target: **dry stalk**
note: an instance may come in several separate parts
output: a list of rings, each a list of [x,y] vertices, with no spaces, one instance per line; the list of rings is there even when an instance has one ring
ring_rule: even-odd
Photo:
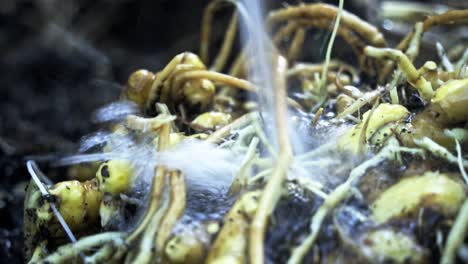
[[[215,59],[213,63],[213,66],[209,68],[215,71],[222,71],[224,68],[230,55],[234,41],[236,33],[238,20],[238,14],[234,13],[228,26],[221,49]]]

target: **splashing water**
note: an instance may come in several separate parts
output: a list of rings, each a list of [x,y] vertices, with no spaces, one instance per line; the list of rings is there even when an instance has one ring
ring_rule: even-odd
[[[152,137],[147,135],[123,135],[112,133],[99,132],[85,138],[80,149],[89,149],[97,144],[104,145],[107,150],[99,153],[73,155],[62,158],[55,164],[61,166],[88,162],[109,160],[110,159],[122,159],[130,161],[135,169],[134,180],[137,184],[150,185],[154,174],[154,168],[159,165],[163,165],[172,170],[179,170],[185,174],[187,181],[190,186],[201,187],[208,189],[224,189],[228,188],[239,169],[242,161],[242,157],[230,150],[224,148],[220,148],[205,141],[192,139],[188,139],[183,141],[167,151],[159,152],[157,150]]]
[[[243,0],[238,4],[238,8],[241,14],[241,38],[246,50],[249,79],[259,87],[258,96],[258,100],[259,108],[265,121],[270,124],[274,124],[275,112],[274,98],[275,90],[273,78],[276,73],[273,65],[277,64],[273,61],[279,54],[274,45],[271,39],[267,34],[264,22],[263,9],[261,1],[257,0]],[[293,149],[295,153],[301,153],[305,151],[304,146],[306,135],[300,131],[294,129],[295,125],[292,122],[292,113],[288,110],[288,116],[287,125]],[[273,126],[267,128],[265,132],[273,146],[277,149],[276,131]]]
[[[170,150],[160,153],[158,158],[158,162],[165,165],[169,169],[176,169],[181,171],[186,175],[187,181],[193,185],[201,185],[205,187],[228,187],[232,182],[239,169],[242,161],[242,157],[236,156],[235,153],[227,149],[219,148],[204,141],[192,139],[188,139],[178,144]]]
[[[259,87],[257,91],[259,108],[264,118],[270,120],[274,120],[275,115],[274,98],[272,95],[274,94],[273,73],[273,55],[277,52],[271,40],[266,33],[262,11],[263,7],[259,1],[255,0],[242,0],[237,6],[241,16],[241,40],[245,47],[247,67],[248,71],[248,78]],[[270,142],[277,150],[276,133],[275,129],[268,129],[266,133]]]
[[[80,146],[78,152],[82,153],[87,151],[97,146],[101,146],[110,139],[112,135],[110,132],[104,131],[99,131],[97,132],[87,136],[83,137],[80,142]]]
[[[264,130],[271,145],[278,151],[276,128],[273,124],[275,119],[275,85],[274,80],[278,70],[273,67],[279,54],[272,40],[267,33],[264,22],[263,1],[259,0],[241,0],[237,5],[240,15],[241,40],[245,48],[248,73],[248,79],[258,86],[257,100],[264,123]],[[300,158],[302,154],[324,145],[334,143],[348,126],[344,124],[336,126],[327,121],[319,121],[314,128],[311,123],[314,115],[297,110],[288,109],[288,117],[284,125],[288,126],[289,137],[295,157],[290,166],[287,177],[291,179],[303,177],[322,183],[339,180],[330,175],[330,168],[336,167],[341,158],[327,153],[320,153],[319,156],[309,157],[308,163]],[[332,39],[328,46],[327,53],[330,57]]]
[[[137,114],[139,111],[138,106],[134,103],[130,101],[117,101],[119,102],[114,102],[103,107],[102,107],[95,112],[93,116],[93,121],[98,123],[105,122],[116,121],[120,121],[124,119],[128,115],[133,114]]]

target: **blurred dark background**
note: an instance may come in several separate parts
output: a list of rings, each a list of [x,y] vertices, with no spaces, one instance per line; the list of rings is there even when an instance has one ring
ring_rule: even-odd
[[[39,158],[49,154],[73,153],[81,137],[96,130],[97,126],[90,121],[93,111],[102,106],[118,99],[122,86],[131,72],[142,67],[157,72],[175,55],[184,51],[198,52],[200,23],[203,9],[210,0],[185,1],[167,0],[143,0],[139,1],[125,0],[69,0],[0,0],[0,259],[5,263],[21,263],[22,239],[21,229],[23,194],[29,177],[24,166],[25,157]],[[214,27],[212,46],[216,46],[220,41],[230,15],[230,9],[218,15]],[[346,9],[364,17],[373,9],[376,1],[346,1]],[[284,6],[286,1],[268,1],[268,9]],[[296,0],[288,3],[310,2]]]

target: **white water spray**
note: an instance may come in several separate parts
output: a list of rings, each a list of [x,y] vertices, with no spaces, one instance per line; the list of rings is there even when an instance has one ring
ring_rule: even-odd
[[[248,72],[248,78],[259,87],[258,94],[257,92],[259,109],[264,119],[268,123],[272,123],[275,118],[275,111],[274,100],[275,88],[273,83],[275,72],[274,67],[276,58],[279,54],[271,39],[268,35],[265,27],[263,7],[260,0],[242,0],[237,6],[241,14],[241,40],[245,47]],[[291,143],[295,153],[301,153],[305,151],[304,146],[304,139],[306,135],[301,135],[301,132],[294,129],[292,122],[291,113],[289,113],[287,123]],[[277,149],[276,131],[273,126],[266,125],[266,135],[273,146]]]
[[[274,65],[273,56],[277,52],[271,40],[266,33],[261,3],[257,0],[243,0],[236,4],[241,15],[240,32],[241,30],[241,40],[245,48],[245,54],[248,73],[248,78],[260,88],[257,93],[259,109],[265,119],[274,120],[274,91],[273,76],[274,70],[272,65]],[[268,129],[266,133],[270,142],[277,150],[276,133],[275,129]]]

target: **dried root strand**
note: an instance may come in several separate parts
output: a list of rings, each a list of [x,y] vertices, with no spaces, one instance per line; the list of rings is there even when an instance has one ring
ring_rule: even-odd
[[[139,242],[139,245],[135,249],[135,251],[131,251],[127,253],[126,263],[138,263],[142,264],[149,263],[155,259],[153,258],[158,258],[162,256],[156,254],[155,245],[154,241],[155,237],[158,232],[160,224],[169,206],[169,199],[164,199],[160,203],[160,205],[150,219],[147,227]]]
[[[468,22],[468,8],[463,10],[450,10],[442,14],[438,15],[429,16],[426,20],[423,21],[423,33],[435,26],[443,25],[447,25],[460,24]],[[403,50],[407,48],[414,33],[415,32],[411,32],[398,44],[397,49]]]
[[[249,244],[248,239],[248,234],[251,217],[256,211],[258,204],[258,198],[262,192],[257,190],[242,194],[234,204],[224,218],[224,224],[209,252],[205,263],[245,263],[246,261],[247,245]]]
[[[203,13],[201,28],[200,43],[200,58],[204,63],[209,64],[209,55],[210,39],[212,30],[211,27],[214,15],[221,9],[227,6],[231,5],[229,1],[223,1],[213,1],[208,4],[205,9]],[[232,41],[228,35],[229,29],[225,37],[225,42],[229,42]],[[226,46],[233,44],[223,43],[223,47]],[[232,24],[232,20],[230,24]],[[235,34],[235,28],[234,31]]]
[[[328,66],[330,72],[333,72],[327,74],[327,78],[335,78],[333,79],[340,78],[340,82],[357,82],[359,79],[359,75],[357,70],[352,66],[346,63],[339,60],[331,59]],[[295,77],[297,76],[304,77],[308,77],[312,76],[316,73],[322,72],[324,65],[323,63],[305,63],[299,62],[301,63],[296,63],[293,67],[289,68],[286,73],[287,78]],[[350,80],[345,79],[338,74],[339,73],[343,72],[343,71],[347,73],[351,76]]]
[[[336,6],[320,3],[318,4],[303,4],[301,5],[288,7],[280,10],[271,12],[267,20],[268,24],[270,25],[284,21],[307,20],[325,20],[330,24],[334,21],[338,14],[339,10]],[[342,19],[342,25],[347,28],[351,29],[361,36],[369,43],[372,45],[380,47],[385,46],[385,40],[382,33],[381,34],[377,28],[361,19],[353,14],[343,10]]]
[[[159,89],[163,84],[163,83],[172,73],[176,66],[180,65],[187,53],[181,53],[173,58],[166,66],[163,70],[158,73],[157,77],[153,82],[149,91],[148,97],[146,101],[146,108],[150,109],[157,98]]]
[[[333,46],[340,23],[343,12],[343,10],[344,0],[339,0],[339,7],[337,13],[336,18],[332,32],[332,34],[328,43],[328,47],[327,47],[324,65],[321,76],[321,78],[319,90],[319,94],[323,96],[325,93],[325,89],[327,78],[328,66],[331,58],[331,54]]]
[[[93,255],[85,257],[83,262],[86,263],[103,263],[105,262],[113,255],[114,251],[112,244],[105,244],[104,246],[95,253]]]
[[[283,40],[290,38],[291,35],[298,29],[299,25],[296,21],[290,21],[284,26],[279,29],[275,34],[272,39],[274,44],[278,46]]]
[[[259,117],[259,116],[258,112],[252,112],[246,114],[242,116],[225,126],[217,130],[210,135],[206,140],[208,142],[215,144],[217,144],[227,137],[234,131],[242,128],[247,126],[253,122],[257,122],[256,121]]]
[[[287,61],[283,58],[278,56],[277,64],[275,78],[275,118],[279,147],[279,152],[276,164],[271,176],[262,193],[257,210],[252,222],[249,237],[249,255],[250,263],[255,264],[259,264],[264,263],[264,241],[268,216],[272,213],[280,197],[282,185],[286,178],[286,174],[292,158],[292,148],[289,139],[287,121],[286,91],[285,74],[287,67]]]
[[[214,65],[209,68],[211,69],[219,72],[223,70],[231,53],[234,40],[236,35],[238,20],[238,14],[236,11],[232,16],[225,34],[223,43],[219,52],[215,58],[213,64]]]
[[[159,228],[155,243],[156,247],[156,253],[161,256],[163,251],[166,243],[171,234],[172,230],[175,225],[177,221],[182,215],[185,209],[186,199],[186,194],[185,177],[181,172],[177,171],[172,171],[169,176],[170,198],[170,204],[168,209],[163,218]]]
[[[358,111],[365,105],[374,101],[377,97],[381,95],[383,91],[383,89],[376,89],[378,90],[371,91],[363,94],[358,98],[349,106],[342,112],[336,116],[338,117],[336,118],[343,118],[349,115],[351,115]]]
[[[294,34],[291,45],[288,51],[288,60],[293,61],[299,56],[299,52],[303,44],[305,34],[305,30],[309,27],[314,27],[324,29],[333,29],[333,22],[339,13],[339,9],[335,6],[324,4],[310,4],[308,5],[301,5],[294,7],[290,7],[276,11],[270,13],[267,22],[271,25],[284,21],[288,21],[287,25],[283,27],[277,32],[273,38],[273,42],[277,45],[282,41]],[[380,47],[385,46],[385,41],[382,34],[375,27],[354,15],[343,10],[343,21],[337,29],[337,34],[343,38],[352,48],[364,70],[369,70],[369,67],[365,67],[365,56],[361,55],[366,43]],[[242,51],[235,60],[229,72],[229,75],[238,77],[243,76],[243,65],[245,61],[245,52]],[[360,38],[364,37],[364,41]]]
[[[135,230],[127,237],[126,242],[130,244],[138,237],[141,235],[148,225],[155,212],[156,212],[160,204],[164,189],[166,173],[166,168],[163,166],[158,166],[155,170],[155,175],[152,184],[151,191],[151,195],[149,198],[149,205],[147,210],[142,220]],[[160,129],[159,142],[158,150],[162,151],[168,148],[169,146],[170,123],[163,124]],[[160,106],[161,114],[169,114],[169,110],[165,107]]]
[[[236,177],[230,187],[228,193],[231,195],[238,193],[247,185],[248,181],[248,172],[252,166],[253,164],[254,159],[256,156],[256,152],[259,141],[258,137],[253,137],[250,143],[241,167]]]
[[[463,242],[467,233],[468,225],[468,199],[465,201],[456,218],[453,226],[449,233],[441,259],[440,264],[450,264],[455,263],[456,253],[459,247]]]
[[[239,88],[250,92],[254,92],[258,89],[251,83],[243,79],[233,77],[229,75],[207,70],[197,70],[195,71],[191,71],[185,72],[176,77],[175,76],[174,87],[180,88],[183,83],[191,79],[209,79],[209,80],[233,87]]]
[[[298,57],[304,43],[306,31],[302,27],[295,32],[295,33],[288,51],[287,59],[291,62],[291,61],[295,61]]]
[[[435,26],[442,25],[450,25],[466,23],[468,22],[468,8],[463,10],[450,10],[442,14],[430,16],[423,21],[423,32],[426,32],[430,29]],[[395,49],[400,50],[406,50],[410,44],[412,38],[416,31],[410,31],[405,37],[397,46]],[[388,63],[382,70],[379,78],[381,81],[386,78],[393,68],[394,63]]]
[[[431,83],[426,80],[418,71],[414,66],[408,57],[408,56],[399,50],[388,48],[377,48],[369,46],[365,48],[365,52],[367,56],[384,59],[390,59],[397,62],[400,67],[402,71],[406,76],[408,81],[411,85],[417,89],[421,97],[427,102],[432,99],[434,92]]]
[[[145,132],[151,131],[154,132],[158,131],[161,127],[165,124],[171,123],[172,121],[176,120],[177,117],[172,115],[165,114],[161,114],[157,116],[152,118],[145,118],[133,115],[128,115],[126,119],[126,126],[134,130]]]
[[[440,42],[437,42],[436,44],[436,48],[442,65],[445,69],[445,70],[449,72],[453,72],[454,71],[454,67],[452,63],[448,57],[444,47],[443,46]]]
[[[271,12],[267,20],[270,27],[278,23],[287,21],[288,23],[277,32],[273,38],[275,43],[278,44],[285,39],[290,38],[291,34],[296,31],[306,29],[311,27],[316,28],[332,30],[334,27],[337,28],[337,34],[345,40],[351,47],[358,59],[361,69],[371,74],[375,74],[373,62],[368,60],[363,54],[364,47],[369,44],[374,46],[381,47],[385,47],[385,40],[382,34],[375,27],[354,15],[343,10],[341,22],[338,28],[334,22],[335,18],[340,17],[339,7],[325,4],[301,4],[303,5],[294,6]]]
[[[278,44],[282,41],[290,37],[291,34],[295,31],[312,28],[316,28],[328,30],[333,30],[334,24],[327,20],[318,19],[298,19],[295,21],[289,22],[276,33],[274,37],[274,43]],[[360,65],[362,69],[369,72],[374,69],[368,68],[370,67],[369,62],[366,61],[367,57],[363,55],[363,50],[366,45],[366,42],[353,32],[353,30],[341,24],[337,30],[337,35],[344,39],[352,49],[358,59]]]
[[[79,240],[77,242],[64,245],[58,248],[55,253],[51,254],[44,259],[37,262],[38,263],[64,263],[68,261],[86,251],[98,246],[104,245],[110,243],[118,246],[119,245],[124,243],[123,236],[124,238],[125,233],[119,232],[106,232],[108,233],[103,233],[86,237]]]
[[[421,45],[421,40],[423,32],[423,26],[421,22],[417,23],[416,24],[414,30],[415,33],[411,40],[411,41],[410,45],[406,51],[406,54],[408,58],[411,62],[414,61],[414,60],[419,53],[420,43]],[[393,104],[398,104],[399,100],[398,96],[397,89],[398,84],[402,81],[402,71],[401,69],[397,69],[394,74],[394,75],[393,79],[389,85],[390,95]]]
[[[427,137],[423,137],[422,139],[414,139],[414,143],[418,146],[426,150],[435,156],[444,159],[453,164],[461,166],[468,168],[468,160],[459,160],[457,156],[454,155],[444,147],[438,144],[434,141],[431,139]]]
[[[317,73],[321,72],[323,67],[323,63],[314,64],[308,63],[297,63],[292,67],[287,70],[286,75],[288,78],[299,75],[305,75],[305,76],[309,75],[313,75],[313,73]],[[329,69],[334,70],[335,70],[339,69],[341,65],[347,65],[342,62],[337,60],[331,59],[329,65]],[[348,65],[346,66],[353,67],[349,65]]]
[[[158,166],[156,169],[155,176],[152,183],[151,194],[149,198],[149,205],[147,210],[143,219],[136,229],[127,237],[127,243],[129,244],[141,235],[142,235],[140,242],[135,251],[127,255],[127,260],[135,259],[135,263],[149,263],[154,256],[155,258],[155,243],[154,241],[161,221],[169,205],[168,199],[163,199],[166,182],[167,172],[165,166]],[[161,151],[166,150],[169,146],[170,124],[165,124],[161,129],[158,150]]]
[[[159,76],[152,85],[150,92],[150,96],[147,102],[147,107],[150,108],[152,103],[156,99],[158,87],[163,84],[170,87],[170,89],[164,89],[161,93],[161,101],[169,101],[170,97],[174,97],[178,95],[182,89],[183,85],[187,82],[193,80],[209,80],[224,85],[254,93],[258,91],[257,87],[249,81],[214,71],[197,68],[194,68],[190,65],[178,65],[176,64],[181,63],[185,53],[177,55],[161,72]],[[297,108],[302,110],[301,105],[292,99],[288,97],[288,103]],[[182,66],[188,66],[186,67],[180,67]]]

